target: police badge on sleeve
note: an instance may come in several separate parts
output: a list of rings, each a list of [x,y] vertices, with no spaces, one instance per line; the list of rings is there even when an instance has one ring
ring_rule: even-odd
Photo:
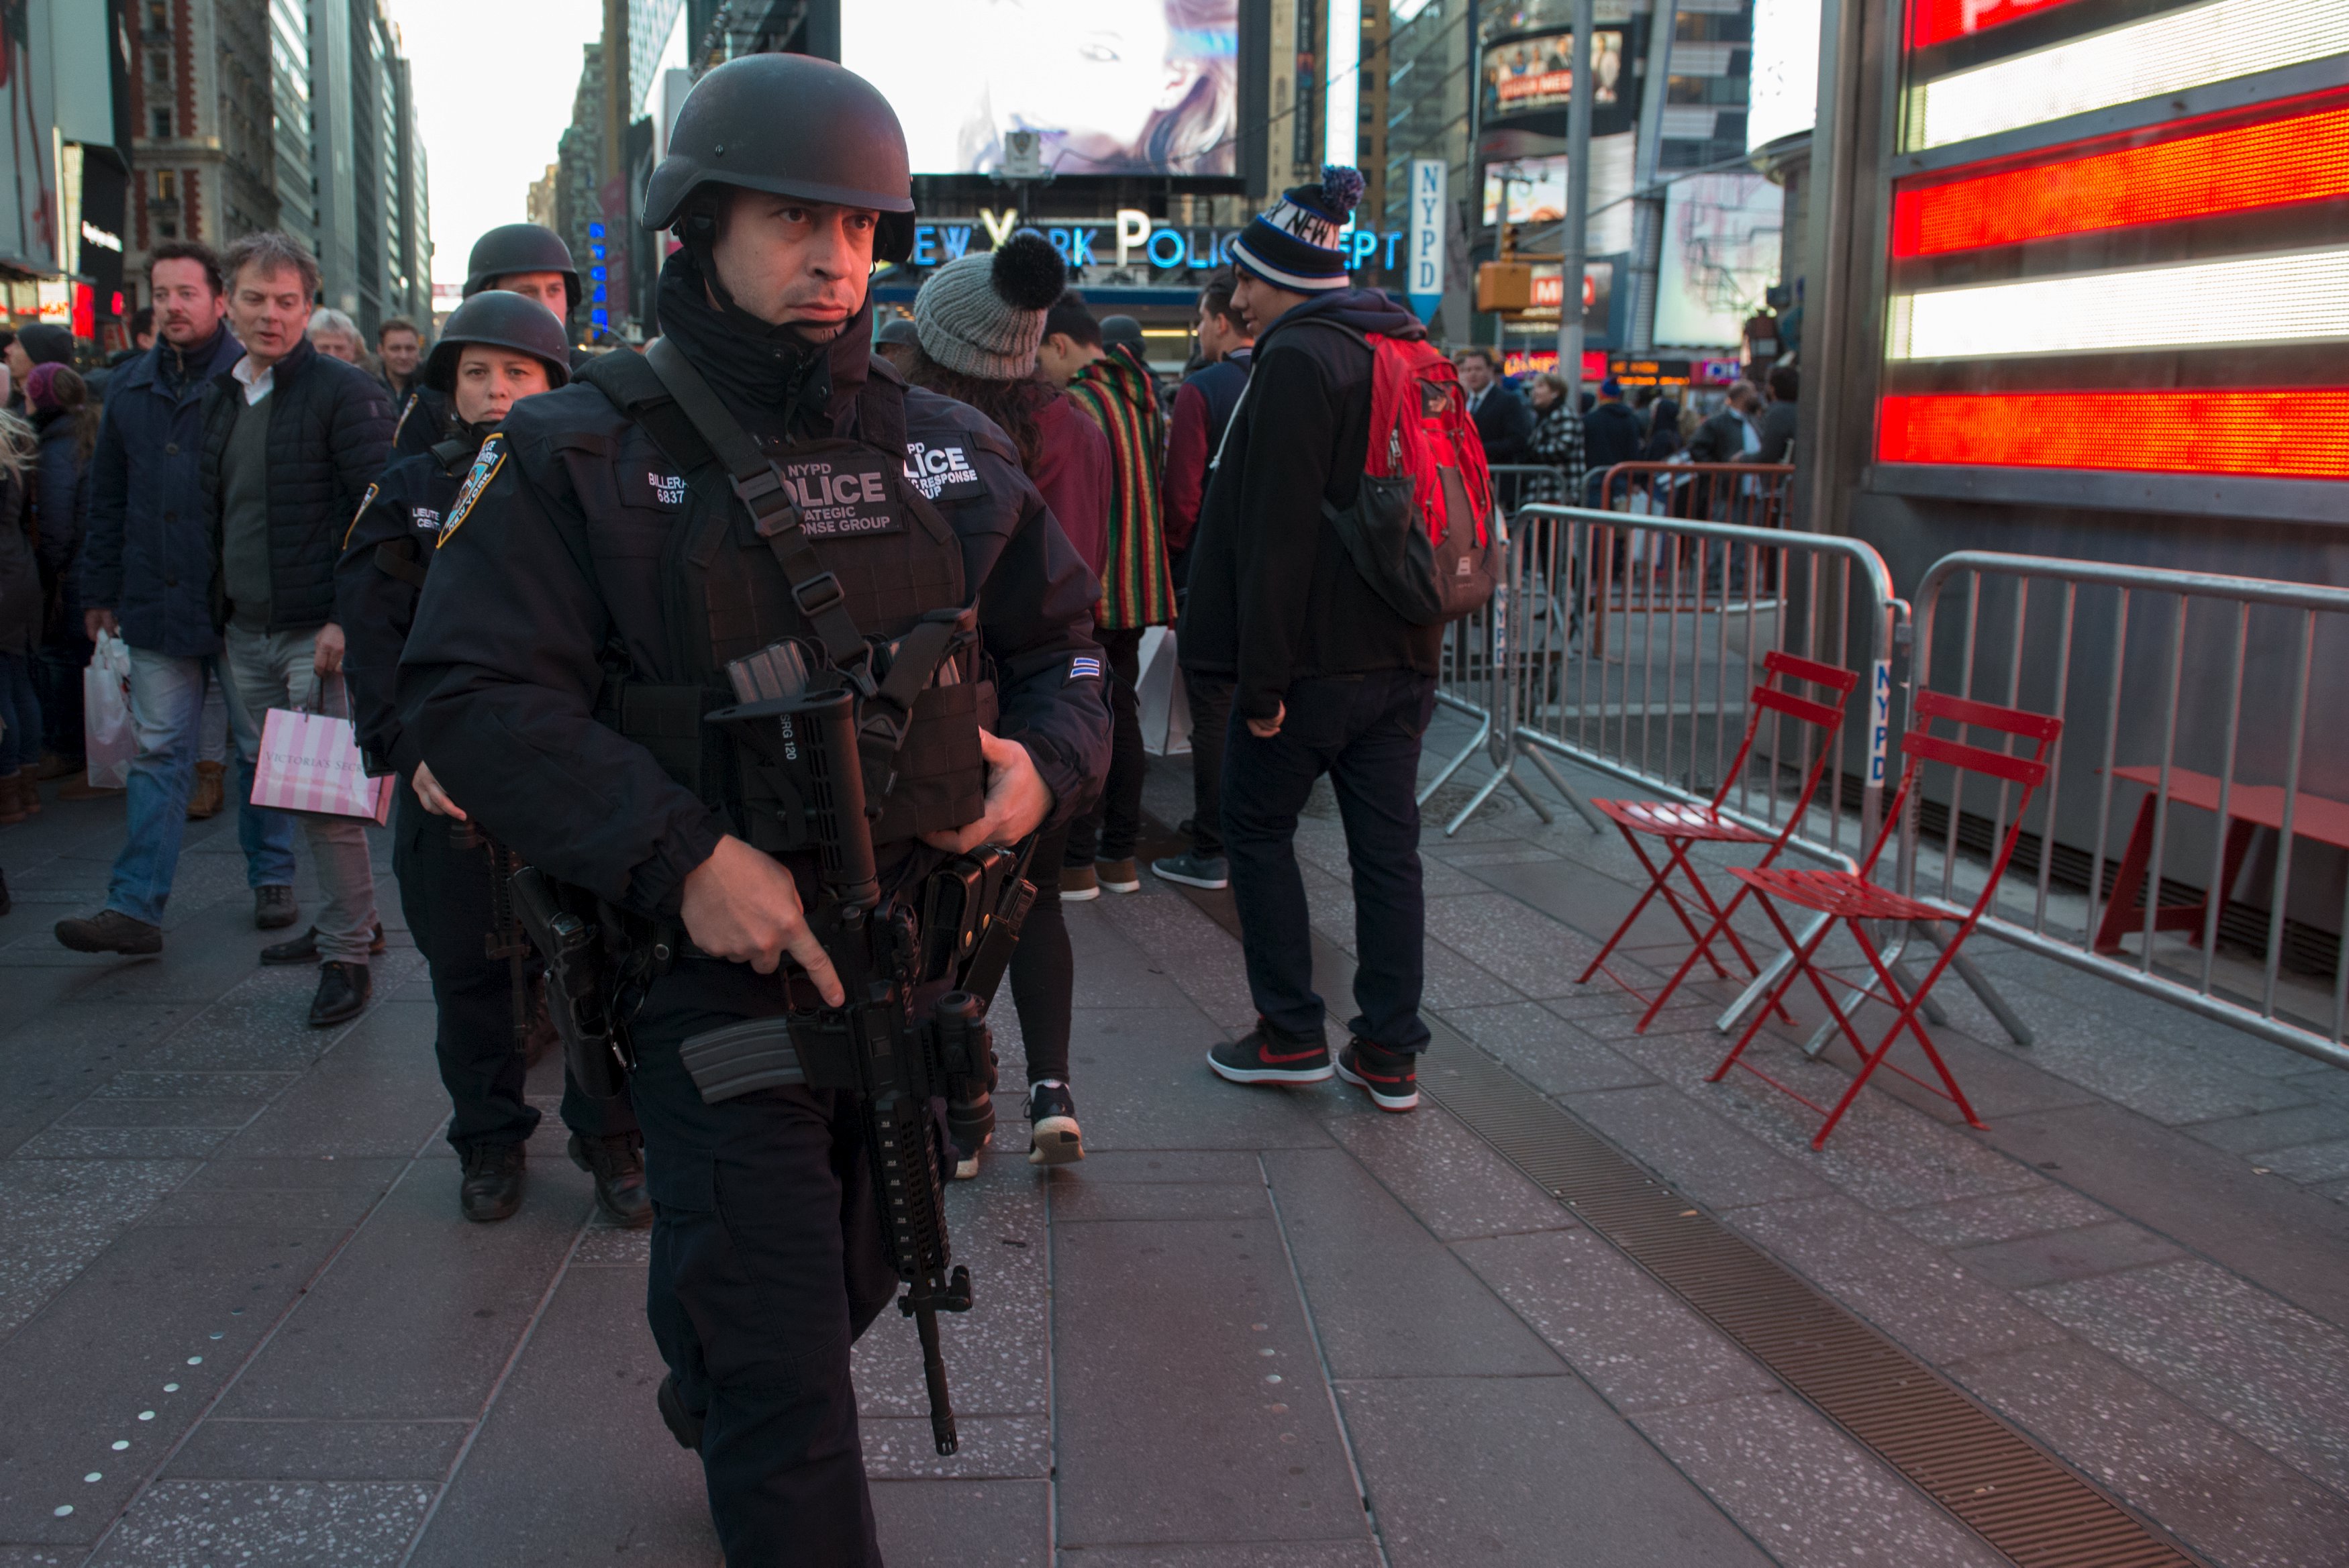
[[[435,548],[444,545],[456,532],[502,466],[506,455],[502,433],[492,433],[482,445],[440,532]]]

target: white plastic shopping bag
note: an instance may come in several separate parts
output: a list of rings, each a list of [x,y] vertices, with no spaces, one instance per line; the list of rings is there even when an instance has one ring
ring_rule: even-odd
[[[131,720],[129,693],[130,667],[128,646],[116,633],[101,633],[84,673],[85,746],[88,781],[92,788],[119,789],[126,786],[128,770],[139,749]]]
[[[251,800],[256,806],[297,812],[373,820],[380,826],[388,820],[393,782],[391,775],[367,776],[351,720],[305,708],[271,708],[267,710]]]
[[[1144,629],[1138,652],[1139,676],[1137,686],[1138,712],[1146,753],[1165,757],[1189,753],[1191,723],[1185,686],[1177,659],[1176,634],[1171,627],[1153,626]]]

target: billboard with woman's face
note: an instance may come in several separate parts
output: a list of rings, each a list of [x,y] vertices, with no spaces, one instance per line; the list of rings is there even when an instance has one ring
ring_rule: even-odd
[[[842,0],[842,62],[884,91],[905,126],[916,173],[991,173],[1000,169],[1008,133],[1032,130],[1041,137],[1044,165],[1061,177],[1099,174],[1228,177],[1237,170],[1237,0]]]

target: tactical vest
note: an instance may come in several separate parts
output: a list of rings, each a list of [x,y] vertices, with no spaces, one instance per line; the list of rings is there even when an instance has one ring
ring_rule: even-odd
[[[969,602],[960,543],[946,520],[905,480],[903,389],[882,378],[868,381],[859,394],[860,440],[830,438],[763,447],[821,577],[796,582],[719,455],[650,364],[632,352],[604,355],[576,377],[597,387],[677,466],[691,498],[666,541],[660,564],[669,671],[684,679],[653,684],[611,670],[597,717],[651,750],[670,776],[728,817],[739,837],[776,853],[802,848],[803,833],[746,804],[761,799],[757,761],[705,717],[744,698],[728,676],[728,665],[787,643],[812,671],[837,670],[851,639],[878,646],[874,665],[920,625],[961,613]],[[885,691],[867,700],[903,714],[903,737],[886,759],[867,758],[867,799],[880,808],[872,832],[876,845],[967,824],[983,815],[986,769],[978,735],[996,723],[995,693],[974,638],[912,690]]]

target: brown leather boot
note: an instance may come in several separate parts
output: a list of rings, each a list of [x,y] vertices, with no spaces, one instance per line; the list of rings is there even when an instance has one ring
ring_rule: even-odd
[[[189,820],[207,820],[220,813],[224,804],[224,763],[206,760],[196,763],[194,784],[186,814]]]

